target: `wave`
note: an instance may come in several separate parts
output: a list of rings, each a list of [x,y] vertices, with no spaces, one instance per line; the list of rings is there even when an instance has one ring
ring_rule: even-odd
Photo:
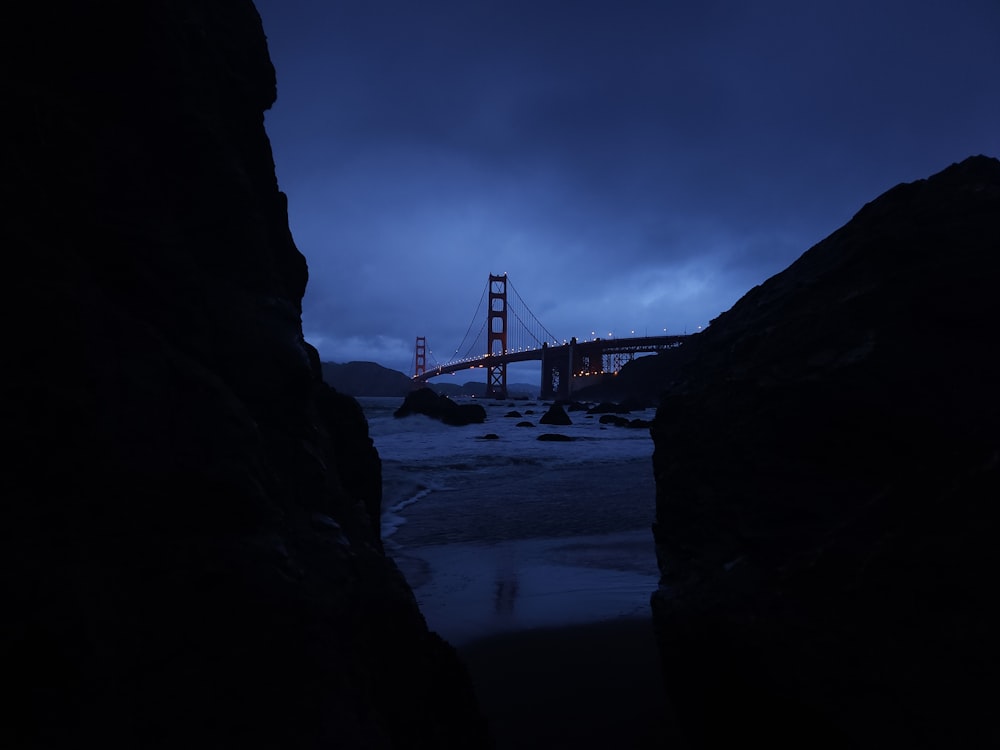
[[[398,512],[406,507],[415,503],[433,491],[433,489],[425,486],[420,486],[418,490],[414,495],[395,504],[388,509],[388,512]]]
[[[418,485],[414,494],[396,503],[383,511],[380,519],[381,535],[384,545],[388,542],[390,537],[397,531],[400,526],[406,523],[406,518],[399,514],[405,508],[418,502],[433,491],[432,488],[422,485]]]

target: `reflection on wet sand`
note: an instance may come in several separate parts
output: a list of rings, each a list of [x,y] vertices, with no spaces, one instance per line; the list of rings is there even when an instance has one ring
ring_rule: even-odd
[[[653,556],[640,558],[650,569],[643,569],[631,556],[649,544],[649,530],[583,537],[541,538],[486,544],[460,543],[406,549],[407,566],[401,565],[405,573],[429,571],[429,575],[410,581],[428,625],[456,646],[490,635],[527,629],[597,622],[624,617],[649,616],[649,597],[659,581]]]

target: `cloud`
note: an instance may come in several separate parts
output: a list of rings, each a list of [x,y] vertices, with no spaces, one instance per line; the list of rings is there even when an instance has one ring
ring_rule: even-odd
[[[803,5],[789,0],[744,4],[707,0],[701,3],[522,2],[342,3],[258,0],[278,77],[278,101],[266,117],[281,188],[289,194],[291,230],[311,269],[303,313],[306,328],[331,345],[319,347],[324,356],[346,358],[412,360],[412,337],[425,334],[436,352],[460,343],[488,274],[506,272],[533,312],[558,337],[592,330],[689,329],[705,323],[851,218],[862,205],[895,184],[927,176],[973,153],[1000,154],[1000,45],[996,44],[1000,7],[994,0],[913,3],[896,0]]]

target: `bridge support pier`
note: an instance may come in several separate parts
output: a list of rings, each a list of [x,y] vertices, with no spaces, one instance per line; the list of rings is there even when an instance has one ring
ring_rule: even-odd
[[[577,342],[575,336],[571,341],[566,352],[559,354],[551,351],[545,342],[542,346],[541,369],[541,379],[539,395],[540,399],[567,400],[571,397],[573,373],[578,362],[574,362],[574,348]]]

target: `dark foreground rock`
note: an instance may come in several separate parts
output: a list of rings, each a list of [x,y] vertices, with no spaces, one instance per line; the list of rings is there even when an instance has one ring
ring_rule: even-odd
[[[284,196],[278,191],[262,113],[275,100],[275,80],[258,15],[249,1],[144,0],[140,3],[50,3],[18,6],[18,66],[8,68],[8,151],[17,157],[5,165],[3,247],[17,274],[8,276],[4,425],[6,435],[0,525],[3,614],[0,620],[5,708],[0,744],[5,747],[482,747],[488,744],[463,667],[450,647],[428,631],[404,579],[380,550],[380,464],[358,404],[324,385],[316,352],[303,341],[299,310],[308,272],[289,234]]]
[[[794,265],[751,291],[689,344],[683,369],[667,361],[671,379],[654,424],[657,513],[655,536],[662,583],[653,603],[668,690],[694,747],[994,747],[1000,740],[993,712],[997,668],[995,588],[1000,486],[1000,359],[990,350],[1000,312],[1000,161],[977,156],[923,181],[896,187],[863,208],[852,221],[803,255]]]
[[[479,404],[458,404],[446,396],[440,395],[428,388],[422,388],[407,394],[403,404],[393,413],[396,418],[401,418],[416,414],[421,414],[440,420],[449,425],[460,426],[471,424],[480,424],[486,421],[487,415],[484,407]]]

